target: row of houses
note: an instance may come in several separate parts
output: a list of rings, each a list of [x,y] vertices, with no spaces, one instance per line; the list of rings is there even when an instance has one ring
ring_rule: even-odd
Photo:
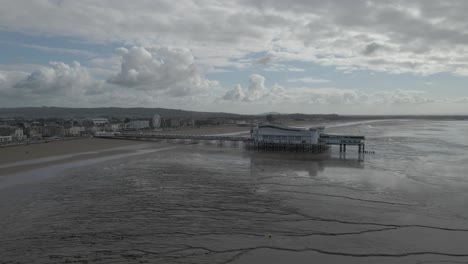
[[[215,118],[195,119],[191,117],[174,117],[168,118],[162,117],[157,114],[150,118],[141,118],[133,119],[125,118],[125,120],[117,119],[111,119],[99,117],[95,118],[75,119],[55,119],[21,120],[12,118],[0,120],[0,143],[15,141],[34,140],[40,140],[44,138],[59,137],[73,137],[93,135],[97,132],[111,132],[135,130],[158,130],[173,129],[219,125],[228,125],[250,126],[250,123],[243,120],[238,120],[219,118]]]

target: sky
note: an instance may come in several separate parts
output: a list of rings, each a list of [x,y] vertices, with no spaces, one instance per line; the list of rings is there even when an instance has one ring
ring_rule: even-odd
[[[441,1],[427,0],[398,1],[346,0],[234,0],[226,1],[204,0],[79,0],[0,0],[0,107],[47,106],[76,107],[160,107],[178,109],[256,114],[269,112],[322,114],[326,113],[347,114],[468,114],[468,0]]]

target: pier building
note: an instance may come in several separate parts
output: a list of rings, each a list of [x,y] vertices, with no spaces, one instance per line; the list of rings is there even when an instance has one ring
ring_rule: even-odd
[[[267,125],[261,125],[257,127],[252,129],[252,133],[251,137],[254,142],[273,143],[303,144],[318,144],[319,142],[320,135],[323,131],[322,127],[306,129],[302,128],[297,128],[274,125],[269,124]]]

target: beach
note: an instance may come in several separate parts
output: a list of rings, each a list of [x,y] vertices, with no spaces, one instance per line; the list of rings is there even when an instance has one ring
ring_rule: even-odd
[[[142,142],[99,139],[87,139],[27,146],[11,156],[22,157],[24,151],[38,151],[49,146],[53,155],[38,155],[25,161],[13,157],[1,164],[0,191],[0,254],[2,263],[312,263],[468,263],[468,227],[466,205],[468,186],[467,171],[468,123],[452,121],[405,121],[393,120],[333,127],[325,132],[360,134],[367,136],[367,148],[374,151],[376,155],[366,155],[361,162],[356,149],[350,147],[345,156],[334,149],[322,155],[257,152],[246,151],[241,144],[206,142],[195,144],[185,141]],[[28,162],[23,169],[13,163]],[[9,168],[16,168],[10,172],[4,172]]]
[[[59,141],[37,144],[24,145],[0,148],[0,175],[10,174],[21,171],[25,171],[61,163],[87,159],[92,159],[108,155],[113,155],[130,151],[126,146],[132,146],[140,143],[133,141],[123,141],[117,142],[110,140],[106,140],[94,138],[81,139],[65,141]]]

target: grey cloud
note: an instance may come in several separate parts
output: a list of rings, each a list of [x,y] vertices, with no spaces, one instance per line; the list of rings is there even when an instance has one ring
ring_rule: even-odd
[[[383,46],[377,43],[373,42],[367,45],[366,45],[362,52],[362,54],[366,55],[370,55],[374,54],[377,50],[381,49]]]
[[[257,64],[261,64],[264,65],[269,64],[273,61],[273,57],[271,56],[266,56],[264,57],[263,57],[257,60],[256,62]]]

